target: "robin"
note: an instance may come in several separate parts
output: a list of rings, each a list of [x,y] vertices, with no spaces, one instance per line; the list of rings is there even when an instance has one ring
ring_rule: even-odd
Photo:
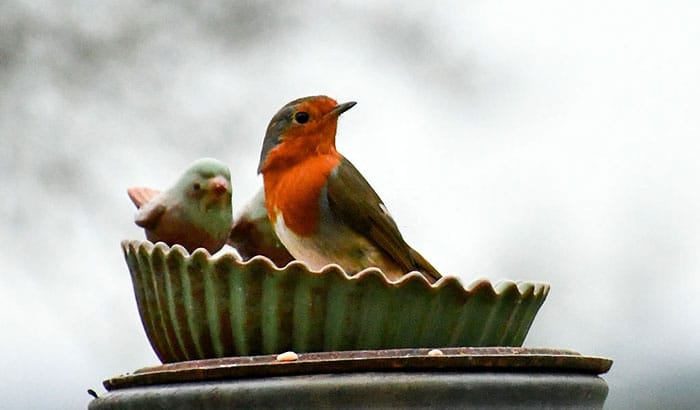
[[[396,224],[378,195],[355,167],[335,149],[335,140],[338,117],[357,103],[351,102],[340,104],[326,96],[312,96],[291,101],[274,115],[268,126],[262,148],[258,171],[263,175],[266,206],[269,218],[279,238],[291,255],[317,270],[330,263],[335,263],[351,274],[369,267],[378,267],[391,279],[397,279],[411,271],[419,271],[432,283],[442,277],[433,266],[405,242]]]

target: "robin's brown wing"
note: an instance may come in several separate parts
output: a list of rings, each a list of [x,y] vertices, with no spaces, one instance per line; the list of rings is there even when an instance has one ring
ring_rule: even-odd
[[[368,239],[392,258],[400,266],[407,272],[415,270],[422,272],[434,281],[438,280],[441,276],[433,266],[407,244],[402,237],[396,224],[379,197],[362,175],[347,159],[343,158],[340,163],[329,176],[327,184],[327,195],[330,208],[343,222]]]

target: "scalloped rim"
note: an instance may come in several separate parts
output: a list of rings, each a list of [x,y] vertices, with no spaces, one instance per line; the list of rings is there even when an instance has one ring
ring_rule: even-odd
[[[550,284],[540,282],[516,281],[504,279],[492,284],[490,280],[482,278],[473,281],[465,287],[458,277],[452,276],[444,276],[431,285],[422,274],[415,272],[410,272],[395,281],[390,279],[379,269],[372,266],[354,274],[348,274],[343,268],[336,264],[330,264],[319,270],[310,269],[303,261],[293,260],[283,267],[279,267],[267,257],[259,255],[244,261],[240,259],[236,252],[223,249],[212,255],[205,248],[199,248],[190,254],[183,246],[177,244],[171,247],[162,242],[153,243],[147,240],[122,240],[121,245],[125,255],[128,247],[135,251],[144,249],[150,256],[155,249],[159,249],[166,256],[172,253],[178,253],[185,258],[190,258],[202,254],[209,263],[222,259],[230,258],[237,266],[245,266],[249,264],[262,262],[266,264],[269,269],[278,272],[282,272],[295,267],[301,267],[305,271],[312,274],[326,274],[334,271],[341,273],[346,280],[353,281],[362,280],[368,277],[373,276],[380,278],[385,286],[392,287],[400,287],[411,281],[419,281],[429,288],[437,290],[445,287],[457,285],[466,295],[481,287],[489,286],[494,294],[499,295],[507,291],[513,287],[517,288],[520,297],[532,290],[532,295],[544,298],[549,294]]]

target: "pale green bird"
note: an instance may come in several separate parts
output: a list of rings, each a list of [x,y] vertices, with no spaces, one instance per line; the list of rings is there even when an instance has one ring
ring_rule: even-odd
[[[253,198],[236,212],[233,225],[228,242],[232,246],[237,250],[245,261],[257,255],[264,255],[274,262],[277,266],[282,267],[294,259],[279,240],[269,219],[265,203],[264,189],[259,189]]]
[[[213,158],[203,158],[192,163],[185,172],[170,189],[162,192],[148,188],[136,187],[127,190],[129,196],[138,209],[135,215],[135,223],[145,229],[146,237],[153,243],[160,241],[169,245],[180,244],[190,252],[198,248],[206,248],[211,254],[221,249],[226,242],[232,227],[232,194],[229,169],[225,164]]]

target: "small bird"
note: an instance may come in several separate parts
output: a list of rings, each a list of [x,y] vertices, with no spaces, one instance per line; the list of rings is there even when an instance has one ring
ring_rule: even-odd
[[[236,212],[232,229],[227,243],[235,248],[245,261],[257,255],[266,256],[278,266],[282,267],[294,259],[280,241],[275,232],[269,220],[265,203],[264,191],[261,187],[250,201]]]
[[[169,245],[180,244],[190,252],[198,248],[205,248],[212,254],[221,249],[226,242],[232,226],[232,197],[229,168],[220,161],[210,158],[202,158],[192,163],[185,172],[170,189],[162,192],[148,188],[134,187],[127,190],[129,196],[138,209],[135,215],[135,223],[145,229],[146,237],[152,242],[162,241]]]
[[[411,271],[420,271],[431,283],[442,277],[433,266],[405,242],[382,200],[356,168],[336,150],[335,143],[338,117],[357,103],[351,102],[340,104],[328,96],[312,96],[291,101],[274,115],[268,126],[262,147],[258,170],[263,176],[267,213],[276,233],[291,255],[317,270],[330,263],[336,263],[352,274],[368,267],[378,267],[391,279],[397,279]]]

